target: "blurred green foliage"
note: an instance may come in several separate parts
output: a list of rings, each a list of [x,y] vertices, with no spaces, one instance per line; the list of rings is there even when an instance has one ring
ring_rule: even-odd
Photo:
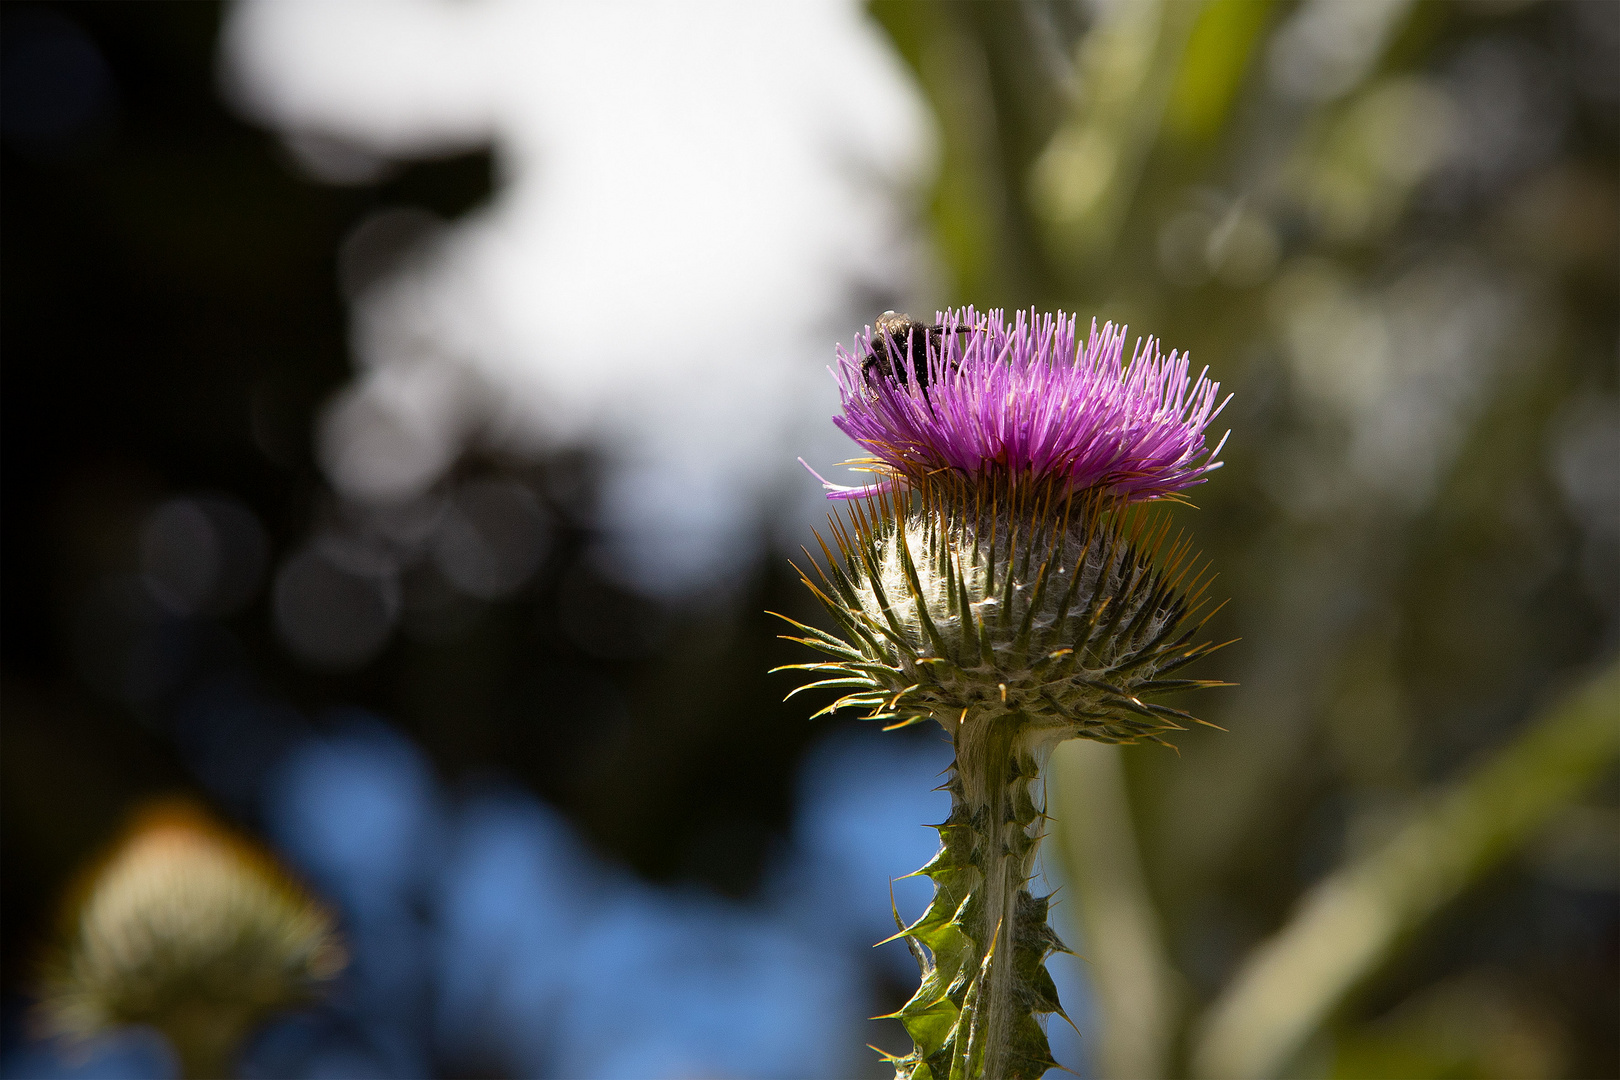
[[[1612,59],[1620,47],[1620,7],[1602,3],[1210,0],[958,3],[875,0],[870,7],[919,77],[939,120],[942,170],[929,209],[950,284],[940,303],[1059,308],[1119,321],[1188,351],[1234,391],[1226,469],[1193,495],[1202,509],[1182,512],[1234,598],[1214,632],[1243,639],[1198,673],[1243,684],[1206,713],[1231,733],[1188,736],[1179,756],[1128,751],[1122,775],[1089,746],[1054,761],[1050,805],[1082,818],[1058,824],[1103,1017],[1093,1048],[1101,1075],[1620,1076],[1614,905],[1620,870],[1614,739],[1620,708],[1612,678],[1582,699],[1592,739],[1543,768],[1515,767],[1570,710],[1549,704],[1614,656],[1620,592],[1620,406],[1616,406],[1618,109]],[[1374,911],[1400,925],[1318,1000],[1281,1003],[1306,1018],[1287,1023],[1255,999],[1233,1013],[1232,986],[1254,978],[1267,949],[1306,933],[1312,886],[1349,879],[1405,842],[1407,858],[1483,849],[1425,904]],[[1304,970],[1330,971],[1350,944],[1334,932],[1312,938]],[[1220,1014],[1234,1058],[1211,1051],[1207,1016]],[[1282,983],[1309,997],[1312,979]]]

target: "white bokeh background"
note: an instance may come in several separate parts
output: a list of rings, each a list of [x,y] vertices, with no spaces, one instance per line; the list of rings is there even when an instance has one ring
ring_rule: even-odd
[[[772,521],[796,543],[821,512],[818,487],[792,474],[798,454],[837,462],[850,454],[826,420],[838,402],[825,370],[833,345],[872,317],[867,299],[927,299],[928,257],[913,218],[934,166],[936,136],[918,90],[860,6],[852,2],[692,4],[277,0],[236,5],[222,30],[221,79],[239,112],[275,130],[307,173],[332,184],[371,181],[394,163],[490,146],[497,176],[493,199],[455,222],[423,234],[410,257],[351,295],[353,381],[326,409],[319,433],[321,461],[340,496],[364,504],[405,503],[429,491],[468,446],[539,456],[557,448],[593,447],[608,463],[602,522],[612,568],[644,591],[677,596],[717,587],[751,561]]]

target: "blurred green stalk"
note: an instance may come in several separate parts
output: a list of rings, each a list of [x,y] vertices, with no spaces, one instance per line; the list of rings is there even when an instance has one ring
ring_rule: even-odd
[[[1174,973],[1167,958],[1157,915],[1149,892],[1138,847],[1119,747],[1073,740],[1056,748],[1048,768],[1057,848],[1066,864],[1066,878],[1078,901],[1078,919],[1101,1016],[1097,1062],[1102,1076],[1157,1080],[1167,1075],[1175,1008]]]
[[[1253,953],[1223,996],[1212,1005],[1196,1036],[1192,1057],[1192,1075],[1207,1080],[1278,1078],[1351,992],[1378,969],[1410,934],[1474,881],[1501,862],[1609,768],[1620,754],[1620,663],[1612,663],[1599,676],[1540,715],[1517,740],[1412,814],[1389,841],[1329,876],[1306,895],[1292,921]]]
[[[1074,263],[1091,270],[1104,263],[1117,242],[1177,80],[1182,54],[1202,5],[1201,0],[1136,0],[1108,6],[1096,27],[1079,42],[1074,59],[1079,83],[1068,112],[1030,168],[1027,197],[1032,210],[1047,228],[1046,237],[1058,264]]]

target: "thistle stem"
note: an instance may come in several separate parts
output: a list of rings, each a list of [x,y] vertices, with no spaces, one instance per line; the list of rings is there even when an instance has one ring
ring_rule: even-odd
[[[1030,874],[1036,846],[1014,806],[1019,801],[1030,803],[1029,780],[1019,774],[1012,744],[1001,731],[986,737],[987,746],[973,768],[961,774],[968,813],[977,826],[977,860],[983,879],[978,891],[981,901],[967,931],[975,944],[970,970],[979,969],[983,982],[979,990],[975,1042],[985,1048],[979,1075],[988,1080],[1000,1080],[1006,1073],[1010,1027],[1015,1007],[1014,950],[1005,939],[1015,936],[1017,910]],[[994,719],[985,726],[996,727]]]
[[[234,1010],[223,1010],[204,1006],[174,1009],[158,1028],[168,1039],[177,1059],[183,1080],[222,1080],[235,1075],[234,1065],[235,1057],[251,1026],[250,1019]]]
[[[951,817],[940,827],[942,849],[923,871],[936,882],[936,894],[927,912],[908,929],[908,937],[931,950],[931,962],[916,949],[923,967],[923,984],[899,1014],[917,1045],[912,1055],[895,1061],[898,1077],[941,1080],[1033,1080],[1054,1064],[1037,1014],[1058,1011],[1056,993],[1044,966],[1045,955],[1062,946],[1047,924],[1047,899],[1033,897],[1027,888],[1039,839],[1038,824],[1042,817],[1031,796],[1031,784],[1038,776],[1037,758],[1029,744],[1034,727],[1022,713],[1004,711],[967,719],[956,730],[957,758],[947,787],[953,797]]]

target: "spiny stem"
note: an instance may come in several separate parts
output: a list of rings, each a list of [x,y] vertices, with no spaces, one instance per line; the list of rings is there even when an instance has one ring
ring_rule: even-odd
[[[1047,954],[1062,946],[1046,923],[1047,902],[1027,891],[1043,818],[1030,793],[1038,772],[1031,719],[1017,711],[983,711],[956,724],[957,758],[947,788],[952,796],[952,814],[940,828],[942,849],[922,872],[933,879],[937,889],[929,910],[905,932],[912,940],[928,947],[933,959],[922,961],[923,981],[917,993],[898,1014],[917,1044],[912,1054],[894,1061],[903,1080],[1033,1080],[1054,1064],[1038,1015],[1059,1010],[1055,990],[1043,964]]]
[[[968,933],[975,940],[975,960],[982,963],[989,954],[988,977],[979,994],[982,1038],[975,1040],[986,1049],[980,1073],[987,1080],[1000,1080],[1007,1072],[1010,1028],[1016,1006],[1012,948],[1003,947],[1000,958],[993,955],[994,942],[1004,928],[1013,923],[1025,882],[1029,879],[1036,845],[1015,809],[1016,795],[1029,802],[1028,780],[1019,775],[1010,742],[991,733],[980,767],[981,776],[963,776],[971,816],[979,822],[980,863],[984,878],[980,893],[982,904]]]

